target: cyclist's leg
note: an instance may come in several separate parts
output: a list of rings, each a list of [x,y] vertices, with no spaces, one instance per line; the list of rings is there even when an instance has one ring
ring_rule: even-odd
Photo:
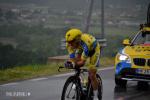
[[[98,86],[98,82],[96,76],[96,71],[98,70],[94,69],[89,69],[89,75],[93,89],[93,90],[97,90]]]
[[[95,52],[91,58],[90,57],[90,61],[88,67],[89,71],[89,75],[93,89],[93,90],[97,90],[98,88],[98,81],[96,77],[96,73],[97,71],[96,66],[98,62],[100,53],[100,49],[99,44],[98,44],[95,50]]]

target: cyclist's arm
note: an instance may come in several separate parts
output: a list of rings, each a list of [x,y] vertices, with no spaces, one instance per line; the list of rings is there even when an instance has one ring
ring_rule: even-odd
[[[78,55],[78,62],[77,60],[76,64],[78,67],[83,67],[88,57],[88,51],[87,53],[88,49],[87,51],[88,48],[84,48],[84,49],[82,53],[83,54]]]
[[[77,67],[81,67],[84,66],[85,63],[87,58],[87,49],[89,48],[87,48],[84,50],[79,50],[79,51],[76,58],[75,54],[75,50],[73,49],[67,44],[66,47],[69,53],[69,60],[75,62],[75,63]],[[85,53],[85,51],[86,51],[86,52]]]
[[[82,59],[80,59],[80,60],[76,62],[76,65],[79,67],[83,67],[86,61]]]
[[[79,54],[78,53],[77,57],[70,58],[69,60],[75,62],[75,65],[78,67],[83,67],[86,61],[86,58],[81,57],[84,55],[82,54],[83,55]]]

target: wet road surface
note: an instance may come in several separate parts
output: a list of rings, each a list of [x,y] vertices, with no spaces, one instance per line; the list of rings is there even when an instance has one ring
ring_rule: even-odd
[[[0,100],[60,100],[62,89],[66,79],[71,75],[69,74],[64,74],[62,75],[58,75],[47,77],[38,78],[34,79],[17,82],[10,83],[6,84],[0,85]],[[103,81],[103,100],[150,100],[150,90],[149,85],[144,88],[139,89],[137,86],[137,82],[128,82],[127,87],[125,88],[115,87],[114,78],[114,69],[112,69],[113,67],[110,68],[98,71],[101,76]]]

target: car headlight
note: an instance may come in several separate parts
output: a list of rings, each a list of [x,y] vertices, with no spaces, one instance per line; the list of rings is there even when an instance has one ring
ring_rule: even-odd
[[[128,58],[128,56],[124,55],[120,55],[119,58],[119,60],[127,60]]]
[[[128,63],[132,62],[130,61],[130,57],[124,54],[119,54],[118,57],[119,60],[122,61],[126,61]]]

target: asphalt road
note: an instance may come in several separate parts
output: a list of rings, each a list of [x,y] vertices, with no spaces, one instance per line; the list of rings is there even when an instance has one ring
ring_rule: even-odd
[[[58,75],[47,77],[40,78],[16,82],[0,85],[0,100],[60,100],[60,98],[63,86],[65,81],[70,75],[71,74],[64,74],[62,75]],[[103,100],[150,100],[150,88],[146,87],[145,89],[140,89],[142,90],[137,89],[137,85],[136,82],[128,82],[127,88],[126,89],[115,87],[114,78],[114,71],[111,66],[111,68],[101,70],[99,73],[101,75],[103,82]]]

